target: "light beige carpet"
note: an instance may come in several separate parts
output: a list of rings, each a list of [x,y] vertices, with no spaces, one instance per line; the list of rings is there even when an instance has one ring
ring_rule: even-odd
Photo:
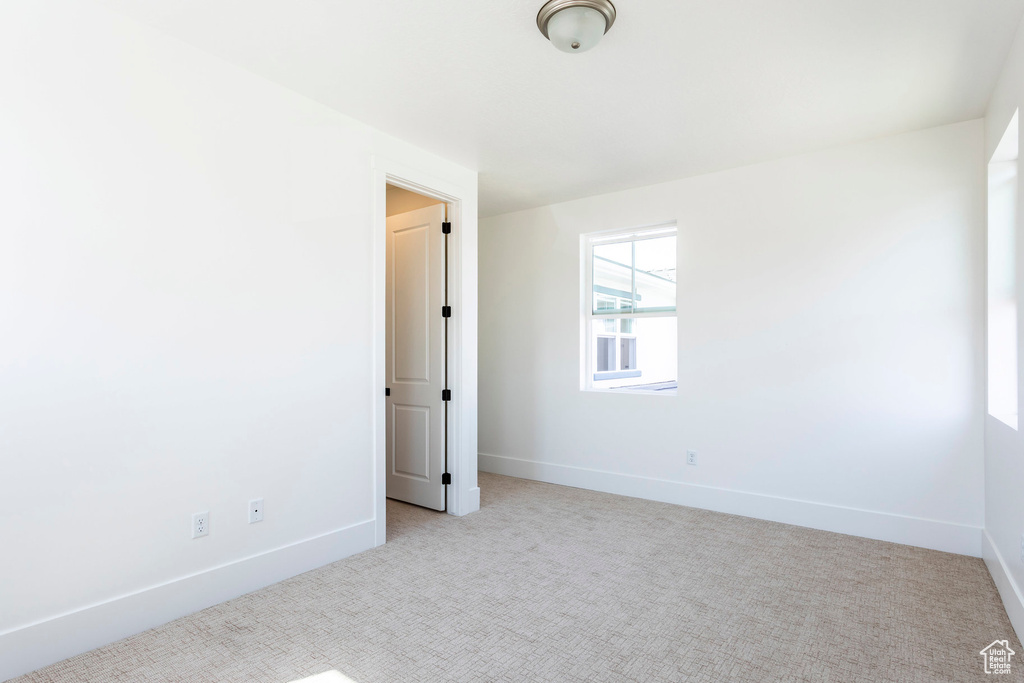
[[[389,541],[385,546],[303,575],[31,674],[19,681],[288,681],[335,669],[357,683],[412,681],[744,681],[921,682],[986,680],[979,651],[995,639],[1007,638],[1019,657],[1024,657],[982,560],[664,504],[481,474],[482,511],[459,519],[389,501]],[[1024,663],[1015,660],[1013,674],[995,680],[1024,680]]]

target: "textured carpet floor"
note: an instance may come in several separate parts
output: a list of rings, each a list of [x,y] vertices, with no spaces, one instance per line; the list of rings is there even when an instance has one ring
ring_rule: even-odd
[[[18,681],[262,681],[280,683],[334,669],[358,683],[432,681],[749,681],[920,682],[986,680],[979,651],[993,640],[1007,638],[1019,657],[1024,657],[982,560],[664,504],[482,474],[483,510],[461,520],[398,503],[388,502],[389,541],[383,546],[39,671]],[[1014,673],[996,680],[1024,680],[1024,663],[1013,661]]]

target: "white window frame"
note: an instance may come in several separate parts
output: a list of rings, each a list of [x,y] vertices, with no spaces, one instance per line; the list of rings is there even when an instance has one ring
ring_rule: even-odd
[[[608,393],[676,396],[676,391],[633,390],[622,388],[599,388],[594,386],[595,364],[597,342],[593,327],[597,321],[608,319],[612,320],[672,317],[677,319],[677,307],[670,311],[639,312],[616,310],[603,314],[594,314],[593,287],[593,254],[594,246],[659,238],[678,234],[678,227],[675,221],[645,227],[589,233],[581,235],[581,269],[583,273],[581,295],[581,390]],[[637,338],[635,333],[621,333],[621,325],[617,324],[615,333],[600,332],[601,336],[615,337],[615,348],[616,370],[607,372],[607,378],[626,377],[620,369],[621,338],[626,337]],[[635,275],[632,295],[636,293]],[[678,303],[678,282],[676,288],[676,299]],[[676,257],[678,270],[678,250]]]

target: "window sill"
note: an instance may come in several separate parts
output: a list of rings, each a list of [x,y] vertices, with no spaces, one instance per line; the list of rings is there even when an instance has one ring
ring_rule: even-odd
[[[607,394],[620,394],[666,396],[677,396],[677,386],[676,382],[661,382],[649,385],[645,388],[641,386],[629,386],[616,388],[614,387],[604,388],[592,387],[584,388],[583,391]]]
[[[1018,414],[1001,414],[989,413],[989,415],[1015,430],[1018,430]]]
[[[584,389],[583,391],[590,393],[611,394],[611,395],[622,394],[645,396],[677,396],[677,390],[663,390],[659,391],[645,390],[610,389]]]

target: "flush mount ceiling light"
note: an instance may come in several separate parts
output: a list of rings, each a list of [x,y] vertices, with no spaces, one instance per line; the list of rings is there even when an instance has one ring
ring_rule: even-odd
[[[549,0],[540,10],[537,16],[537,25],[544,36],[561,51],[570,53],[587,51],[597,45],[603,35],[610,29],[616,18],[616,9],[610,0]]]

